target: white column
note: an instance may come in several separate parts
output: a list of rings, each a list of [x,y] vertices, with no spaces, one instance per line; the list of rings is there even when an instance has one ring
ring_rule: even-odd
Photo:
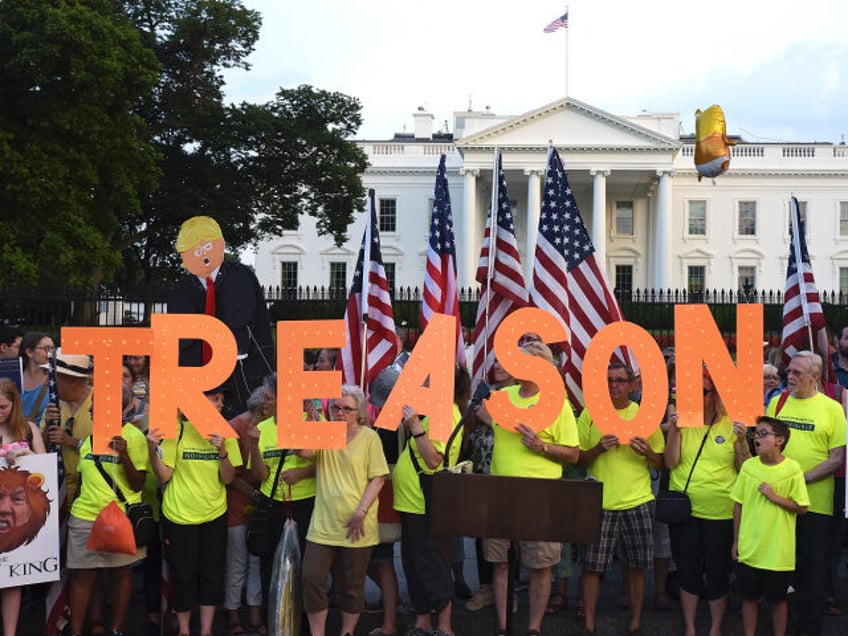
[[[480,169],[471,169],[463,168],[458,172],[464,177],[463,200],[463,208],[458,231],[454,231],[457,239],[457,271],[459,287],[467,287],[476,285],[475,277],[477,261],[479,257],[481,236],[476,227],[477,212],[476,181],[480,173]]]
[[[606,177],[610,175],[610,170],[606,169],[591,169],[590,174],[593,178],[593,200],[592,239],[595,249],[597,261],[604,272],[606,272],[606,259],[605,255],[606,239]]]
[[[540,169],[525,169],[524,173],[528,178],[526,233],[525,257],[524,262],[525,280],[529,286],[532,277],[535,260],[534,256],[541,205],[541,177],[544,171]]]
[[[654,255],[654,287],[659,290],[667,290],[671,283],[671,254],[672,232],[671,221],[672,217],[671,202],[671,180],[676,173],[671,170],[657,170],[658,184],[655,198]]]

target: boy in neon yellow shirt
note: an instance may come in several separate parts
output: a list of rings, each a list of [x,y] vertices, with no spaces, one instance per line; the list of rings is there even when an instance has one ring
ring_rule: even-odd
[[[731,494],[734,503],[734,541],[732,551],[733,558],[739,562],[737,581],[743,600],[742,612],[745,636],[753,636],[756,631],[759,598],[764,595],[771,605],[774,634],[786,633],[788,608],[787,590],[795,569],[795,524],[797,515],[806,513],[810,502],[802,470],[797,461],[783,456],[782,452],[788,442],[790,430],[782,420],[762,415],[757,420],[754,445],[758,456],[744,462]]]

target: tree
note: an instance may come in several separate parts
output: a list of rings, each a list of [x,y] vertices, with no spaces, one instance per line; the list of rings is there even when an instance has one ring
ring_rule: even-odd
[[[158,174],[156,150],[146,141],[145,122],[133,108],[141,96],[154,89],[159,65],[125,15],[110,0],[83,0],[73,3],[56,0],[18,0],[0,3],[0,155],[0,235],[4,236],[0,253],[0,280],[7,286],[55,285],[61,287],[83,287],[103,276],[110,276],[120,264],[119,256],[111,249],[110,240],[123,220],[140,213],[139,196],[154,189]]]
[[[296,227],[299,213],[317,216],[319,230],[342,243],[354,210],[362,205],[363,191],[359,176],[366,166],[365,156],[350,139],[361,124],[360,103],[354,98],[305,86],[279,92],[269,104],[224,104],[222,69],[248,66],[246,60],[259,35],[260,16],[237,0],[20,0],[0,2],[0,59],[9,62],[0,68],[0,230],[5,238],[0,249],[0,281],[30,285],[67,282],[67,287],[97,289],[104,282],[125,289],[172,280],[179,272],[179,258],[172,247],[180,224],[192,215],[207,214],[219,221],[230,249],[235,251],[268,233]]]

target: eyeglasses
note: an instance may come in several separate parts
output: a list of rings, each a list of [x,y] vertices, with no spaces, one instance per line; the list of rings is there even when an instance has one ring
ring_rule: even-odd
[[[608,384],[615,385],[622,385],[626,384],[630,382],[631,381],[625,378],[608,378]]]
[[[51,345],[39,345],[32,348],[37,349],[41,349],[48,353],[53,351],[55,350],[55,346]]]
[[[519,346],[523,346],[530,343],[535,342],[542,342],[541,338],[534,334],[525,334],[519,339],[518,344]]]
[[[779,376],[773,375],[764,375],[764,380],[779,380]]]
[[[769,431],[765,429],[757,429],[755,432],[755,436],[760,438],[764,438],[770,435],[774,435],[776,436],[777,434],[771,431]]]
[[[346,406],[334,404],[331,410],[344,412],[345,414],[349,414],[358,410],[354,407]]]

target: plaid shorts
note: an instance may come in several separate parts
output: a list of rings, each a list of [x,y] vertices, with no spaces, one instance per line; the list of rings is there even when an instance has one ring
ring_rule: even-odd
[[[654,555],[653,546],[654,503],[653,500],[627,510],[602,510],[601,540],[599,544],[586,546],[584,557],[584,569],[593,572],[605,572],[610,570],[617,542],[620,538],[622,549],[622,559],[624,567],[646,569],[652,567]]]

